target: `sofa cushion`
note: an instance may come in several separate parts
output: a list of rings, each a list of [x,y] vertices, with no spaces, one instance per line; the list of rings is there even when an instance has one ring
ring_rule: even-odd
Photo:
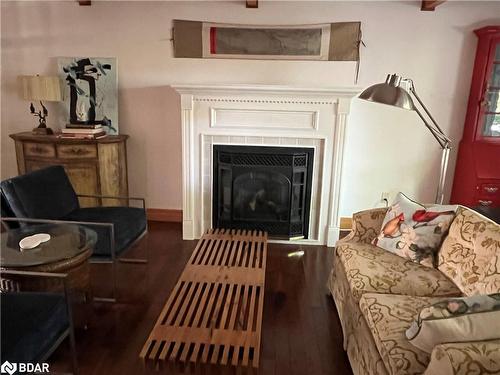
[[[478,341],[500,339],[500,293],[488,295],[481,295],[459,298],[448,298],[426,307],[421,310],[406,332],[406,336],[414,346],[430,354],[436,345],[444,343]]]
[[[437,253],[454,217],[457,206],[443,205],[435,205],[426,207],[410,199],[400,192],[396,198],[395,202],[388,210],[385,217],[379,234],[372,243],[384,249],[423,265],[430,267],[434,267]]]
[[[351,292],[357,301],[365,293],[385,293],[421,296],[461,296],[460,290],[446,277],[436,269],[423,266],[370,244],[348,242],[337,246],[336,251],[345,271],[349,284]]]
[[[64,219],[74,221],[85,221],[105,223],[114,223],[115,255],[119,255],[128,248],[131,243],[146,229],[146,217],[145,212],[142,208],[128,207],[93,207],[78,209],[74,211]],[[93,252],[93,257],[109,258],[111,254],[110,245],[110,233],[107,227],[89,225],[88,227],[96,231],[98,236],[98,240]]]
[[[486,294],[500,292],[494,285],[500,285],[500,268],[494,267],[500,247],[500,226],[482,215],[464,207],[459,207],[456,217],[451,226],[448,235],[444,241],[439,253],[438,269],[451,279],[464,294],[468,296],[476,294]]]
[[[401,375],[406,374],[420,374],[424,372],[430,360],[430,355],[412,345],[406,337],[405,332],[408,328],[421,309],[442,299],[438,297],[419,297],[409,296],[367,293],[360,298],[360,309],[372,333],[377,348],[385,364],[388,373]]]

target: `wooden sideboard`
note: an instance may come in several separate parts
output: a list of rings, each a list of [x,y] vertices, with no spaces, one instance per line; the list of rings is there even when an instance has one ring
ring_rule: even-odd
[[[55,135],[35,135],[30,132],[25,132],[9,135],[15,142],[16,155],[19,175],[53,165],[63,165],[77,194],[82,194],[112,196],[128,196],[128,185],[126,147],[127,135],[111,135],[97,140],[77,139],[68,139],[60,138]],[[102,199],[90,198],[80,198],[80,203],[82,207],[102,205],[110,206],[123,204],[125,202],[114,199]]]

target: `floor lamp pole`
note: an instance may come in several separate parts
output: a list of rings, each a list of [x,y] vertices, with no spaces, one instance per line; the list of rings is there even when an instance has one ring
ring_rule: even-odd
[[[439,204],[443,204],[444,200],[444,190],[451,146],[451,140],[445,135],[417,94],[412,80],[409,80],[409,90],[423,109],[433,124],[428,122],[420,111],[415,106],[415,110],[419,116],[441,147],[442,151],[440,171],[437,190],[436,194],[435,203]]]

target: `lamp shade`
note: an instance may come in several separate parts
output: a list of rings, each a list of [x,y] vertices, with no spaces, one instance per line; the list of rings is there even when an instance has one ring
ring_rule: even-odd
[[[41,76],[37,75],[31,76],[27,75],[18,76],[18,83],[20,91],[20,95],[24,100],[31,101],[62,101],[62,93],[60,79],[56,76]]]
[[[409,94],[404,88],[400,87],[401,77],[394,75],[388,75],[385,83],[382,83],[373,85],[364,90],[359,96],[359,98],[373,102],[390,105],[409,110],[416,110],[412,99]]]

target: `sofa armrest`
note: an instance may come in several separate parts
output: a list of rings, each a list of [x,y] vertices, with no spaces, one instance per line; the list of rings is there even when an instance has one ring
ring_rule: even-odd
[[[352,229],[349,235],[336,242],[339,245],[348,242],[370,243],[379,233],[381,229],[383,220],[388,209],[387,206],[383,208],[378,208],[361,211],[353,214]]]
[[[458,343],[452,343],[436,345],[433,350],[431,356],[431,360],[424,374],[425,375],[464,375],[472,373],[483,374],[500,374],[500,339],[496,340]]]

